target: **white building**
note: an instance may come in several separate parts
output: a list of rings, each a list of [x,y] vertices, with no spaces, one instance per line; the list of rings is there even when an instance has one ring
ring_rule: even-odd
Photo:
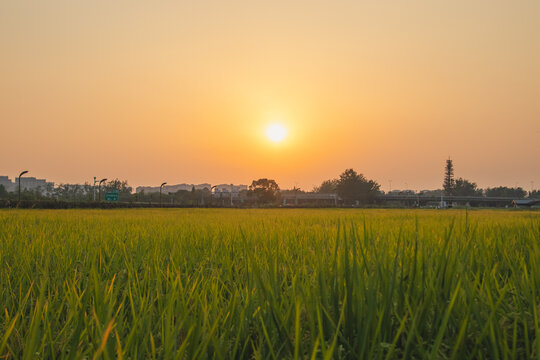
[[[183,184],[169,185],[164,185],[162,190],[163,194],[175,193],[180,190],[190,191],[194,188],[196,190],[211,189],[211,184],[206,183],[200,184],[187,184]],[[150,187],[152,186],[140,186],[136,188],[136,193],[140,193],[144,191],[146,193],[154,193],[161,191],[159,186]]]
[[[213,196],[216,197],[230,197],[232,192],[232,197],[238,197],[241,191],[247,191],[249,186],[245,185],[223,184],[218,184],[220,185],[215,185],[213,189]]]

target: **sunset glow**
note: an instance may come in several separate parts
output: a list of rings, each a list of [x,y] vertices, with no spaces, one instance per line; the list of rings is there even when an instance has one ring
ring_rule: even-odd
[[[429,1],[398,2],[341,0],[334,2],[300,0],[296,2],[206,1],[126,2],[106,1],[87,2],[54,0],[45,2],[0,1],[0,127],[4,135],[0,144],[0,175],[17,176],[21,169],[30,169],[33,175],[60,183],[90,183],[94,176],[127,179],[132,186],[159,184],[165,179],[172,183],[250,183],[256,176],[273,178],[285,189],[296,185],[308,190],[350,166],[381,183],[384,189],[395,188],[434,189],[442,186],[441,165],[449,156],[455,161],[457,175],[475,180],[482,187],[503,185],[531,187],[531,183],[540,184],[539,148],[540,124],[540,21],[540,1],[513,2]]]

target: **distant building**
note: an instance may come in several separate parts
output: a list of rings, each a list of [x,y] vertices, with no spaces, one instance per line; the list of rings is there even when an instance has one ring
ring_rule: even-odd
[[[44,179],[38,179],[34,177],[21,177],[21,190],[38,190],[43,193],[47,192],[50,189],[54,188],[54,182],[48,182]],[[0,185],[3,185],[8,192],[14,192],[18,190],[19,182],[19,178],[16,178],[14,183],[8,176],[0,176]]]
[[[512,206],[516,208],[526,207],[530,207],[539,206],[540,204],[540,200],[534,199],[517,199],[512,201]]]
[[[213,191],[212,193],[214,197],[231,197],[235,198],[239,197],[241,192],[243,191],[247,191],[249,186],[245,185],[223,184],[218,184],[220,185],[216,185],[213,187]]]
[[[212,187],[212,196],[215,200],[219,201],[223,204],[230,203],[231,205],[241,203],[242,203],[246,200],[248,187],[247,185],[221,184]]]
[[[206,183],[200,184],[187,184],[183,183],[185,184],[167,185],[163,186],[163,194],[175,193],[178,191],[183,190],[190,191],[194,188],[196,190],[204,190],[205,188],[209,190],[211,189],[211,184]],[[159,186],[150,187],[152,186],[140,186],[136,188],[136,193],[140,193],[144,191],[144,193],[154,193],[161,191]]]
[[[5,189],[9,192],[14,191],[14,187],[15,185],[8,176],[0,176],[0,185],[3,185]]]
[[[21,185],[21,190],[39,190],[43,193],[50,189],[54,188],[54,182],[48,182],[44,179],[38,179],[34,177],[20,177]],[[16,177],[14,185],[15,189],[18,189],[19,183],[19,178]]]

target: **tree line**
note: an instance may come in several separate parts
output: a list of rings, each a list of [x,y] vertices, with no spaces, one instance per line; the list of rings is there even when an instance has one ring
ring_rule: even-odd
[[[511,187],[501,186],[483,189],[479,188],[476,183],[460,177],[456,179],[454,175],[454,167],[452,159],[447,159],[445,167],[443,185],[443,191],[446,196],[454,196],[495,197],[505,197],[519,199],[527,197],[534,198],[540,198],[540,190],[532,190],[528,192],[521,187]]]
[[[62,184],[58,186],[31,190],[25,189],[21,191],[21,200],[48,200],[81,202],[90,201],[104,201],[104,193],[118,192],[118,202],[124,202],[162,203],[167,204],[193,206],[202,206],[229,205],[232,198],[212,196],[211,189],[206,188],[202,189],[180,190],[173,193],[145,192],[133,193],[133,189],[126,180],[115,179],[105,182],[101,187],[96,187],[88,183],[82,184]],[[343,171],[338,177],[326,180],[314,188],[311,192],[323,194],[336,194],[344,205],[362,205],[375,203],[378,195],[382,194],[379,183],[350,168]],[[447,159],[445,168],[443,183],[443,191],[446,196],[505,197],[520,199],[526,197],[535,198],[540,198],[540,190],[535,190],[528,193],[521,187],[512,188],[503,186],[484,189],[480,189],[476,183],[460,177],[455,179],[453,160]],[[280,203],[282,195],[291,193],[295,194],[306,193],[302,189],[296,188],[282,190],[274,179],[262,178],[253,181],[247,190],[241,191],[234,200],[240,199],[246,205],[275,205]],[[7,192],[4,187],[0,184],[0,199],[15,200],[19,197],[16,192]]]

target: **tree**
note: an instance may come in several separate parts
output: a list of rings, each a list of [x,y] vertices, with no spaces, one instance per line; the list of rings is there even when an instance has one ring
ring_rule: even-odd
[[[527,193],[523,188],[519,187],[515,188],[511,188],[503,186],[498,186],[500,187],[488,188],[485,192],[487,197],[504,197],[520,199],[524,198],[528,194]]]
[[[468,181],[468,180],[462,178],[458,178],[460,179],[455,180],[454,187],[454,195],[459,196],[482,196],[482,190],[478,188],[476,183]]]
[[[119,200],[122,201],[130,201],[132,197],[132,187],[129,186],[127,180],[120,181],[119,179],[115,179],[107,182],[106,183],[104,187],[104,192],[110,192],[114,190],[118,191],[119,195]]]
[[[358,174],[354,169],[347,169],[341,174],[336,186],[337,194],[347,203],[351,203],[355,201],[358,201],[362,203],[367,203],[373,201],[379,192],[380,186],[379,184],[372,180],[367,180],[362,174]]]
[[[305,191],[298,187],[295,186],[291,189],[280,189],[280,195],[289,194],[297,195],[298,194],[304,194],[305,192]]]
[[[326,180],[322,182],[320,186],[314,188],[313,191],[314,192],[328,194],[336,194],[337,192],[338,179],[330,179],[330,180]]]
[[[68,201],[79,201],[90,200],[92,195],[92,187],[90,184],[86,183],[82,185],[80,184],[59,184],[50,194],[55,198],[59,200]]]
[[[277,200],[280,190],[278,185],[273,179],[262,178],[257,180],[253,180],[251,185],[249,186],[249,190],[248,195],[256,198],[258,203],[264,204],[271,203]]]
[[[445,173],[443,185],[443,190],[444,188],[445,195],[449,196],[454,195],[455,191],[455,187],[454,172],[453,163],[451,159],[447,159],[449,160],[446,160]]]
[[[529,192],[529,198],[540,199],[540,190],[534,190]]]

